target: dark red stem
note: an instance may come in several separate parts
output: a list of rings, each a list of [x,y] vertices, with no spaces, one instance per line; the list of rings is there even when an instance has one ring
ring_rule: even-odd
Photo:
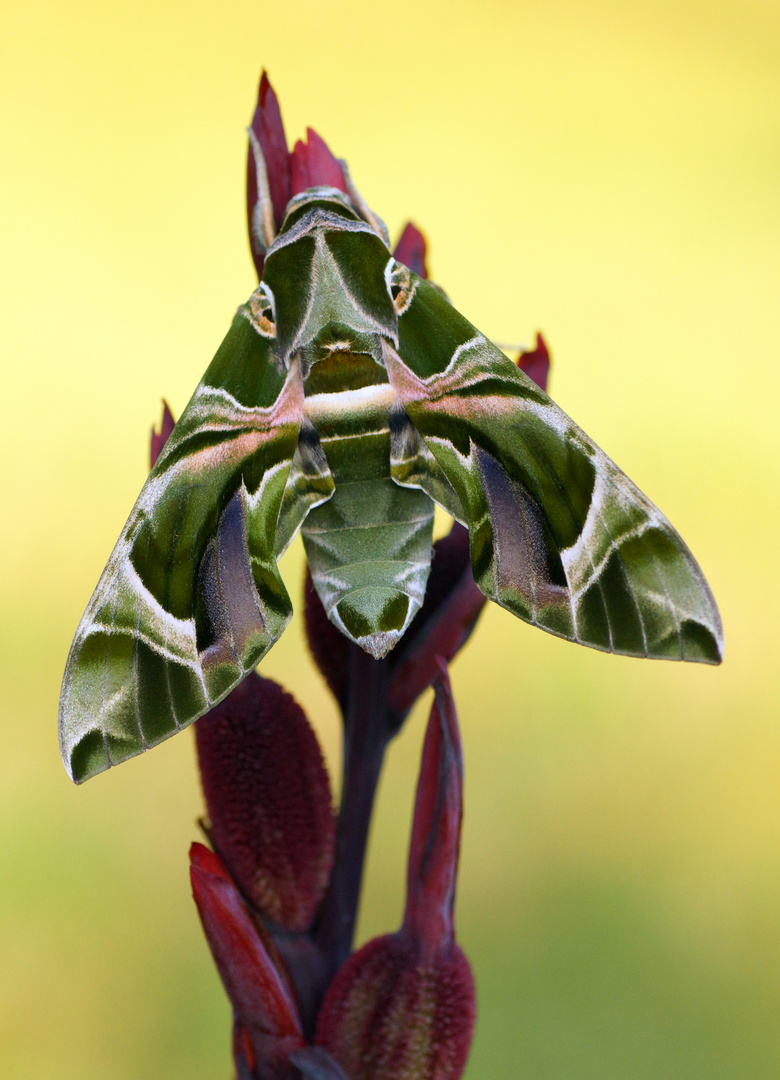
[[[394,732],[389,715],[387,701],[388,661],[374,659],[353,644],[350,651],[350,679],[344,719],[344,772],[337,828],[335,867],[329,888],[324,899],[315,933],[315,939],[324,961],[326,985],[350,954],[356,921],[362,875],[374,799],[386,748]]]

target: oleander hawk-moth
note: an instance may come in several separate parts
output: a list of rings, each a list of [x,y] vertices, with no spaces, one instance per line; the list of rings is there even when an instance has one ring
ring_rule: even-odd
[[[716,604],[696,560],[664,516],[567,415],[449,302],[441,290],[392,258],[385,228],[359,196],[320,186],[292,198],[275,236],[260,149],[254,141],[261,193],[256,231],[267,250],[262,280],[234,321],[148,477],[78,628],[67,662],[60,705],[60,746],[68,772],[78,782],[159,742],[208,711],[253,669],[282,633],[293,611],[276,561],[300,529],[316,592],[331,620],[348,638],[379,658],[398,642],[423,601],[431,560],[434,503],[469,528],[473,576],[485,595],[529,623],[575,642],[620,654],[719,663],[723,635]]]

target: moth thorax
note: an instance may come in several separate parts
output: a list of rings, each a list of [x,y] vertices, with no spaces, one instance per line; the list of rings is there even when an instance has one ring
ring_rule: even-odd
[[[303,378],[307,379],[314,365],[330,361],[328,380],[336,388],[335,383],[342,374],[353,383],[358,369],[364,368],[367,381],[373,381],[370,371],[377,365],[383,368],[381,339],[375,333],[367,333],[342,322],[331,321],[317,333],[313,339],[299,350]],[[325,369],[320,368],[319,381],[326,378]],[[370,359],[373,363],[368,366],[362,358]]]

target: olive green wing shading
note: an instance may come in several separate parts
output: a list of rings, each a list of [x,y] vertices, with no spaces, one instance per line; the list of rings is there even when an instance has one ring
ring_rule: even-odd
[[[181,417],[142,490],[78,628],[66,666],[60,702],[60,741],[63,760],[72,778],[78,782],[165,739],[207,711],[250,672],[283,631],[292,611],[290,601],[277,569],[274,550],[277,519],[302,420],[303,388],[297,363],[281,372],[274,361],[272,329],[258,332],[252,301],[236,317],[226,338]]]
[[[422,438],[404,409],[396,407],[391,410],[389,418],[390,436],[390,471],[393,481],[399,486],[420,489],[461,524],[467,525],[466,514],[454,489],[427,444]]]
[[[315,428],[305,417],[301,426],[296,449],[287,481],[276,527],[275,553],[278,558],[287,548],[312,509],[331,499],[335,489],[335,483]]]
[[[538,387],[448,303],[433,286],[411,275],[400,314],[398,351],[385,342],[384,357],[391,383],[409,417],[457,495],[470,531],[472,563],[476,581],[485,594],[520,617],[557,635],[598,649],[631,655],[719,663],[722,656],[722,629],[718,610],[706,580],[686,545],[663,515],[625,475]]]

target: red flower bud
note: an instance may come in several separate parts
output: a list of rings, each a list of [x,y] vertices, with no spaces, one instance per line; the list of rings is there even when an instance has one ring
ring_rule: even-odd
[[[423,279],[428,277],[426,265],[426,242],[424,236],[414,224],[410,222],[405,226],[393,253],[394,258],[405,265]]]
[[[207,940],[234,1012],[234,1053],[239,1074],[271,1080],[293,1080],[295,1072],[289,1063],[289,1054],[305,1045],[296,1006],[285,983],[265,946],[257,928],[219,856],[202,845],[194,842],[190,850],[192,888]]]
[[[426,734],[416,800],[408,867],[407,901],[403,924],[397,933],[372,940],[347,961],[328,988],[318,1020],[316,1041],[338,1060],[352,1080],[458,1080],[464,1068],[472,1036],[475,1010],[473,980],[467,959],[454,940],[453,909],[462,809],[462,757],[456,717],[446,671],[443,665],[435,688],[436,698]]]
[[[265,71],[263,70],[259,86],[257,106],[250,127],[258,140],[265,162],[276,230],[281,226],[287,204],[292,196],[290,158],[278,102]],[[253,259],[259,278],[263,275],[264,252],[259,248],[253,229],[254,213],[258,198],[256,163],[250,146],[247,159],[247,209],[248,229]]]
[[[440,660],[437,680],[434,685],[435,699],[426,731],[415,803],[407,873],[407,901],[401,933],[417,938],[424,957],[431,958],[452,943],[454,934],[453,915],[462,818],[463,758],[457,718],[446,666]]]
[[[535,349],[521,352],[517,361],[518,367],[528,375],[541,389],[546,390],[550,363],[550,354],[546,343],[541,333],[537,333]]]
[[[291,156],[292,195],[298,194],[309,188],[317,186],[332,186],[349,195],[348,189],[341,165],[322,138],[312,128],[307,128],[307,142],[300,141],[296,143]]]
[[[153,426],[151,433],[150,456],[150,469],[154,466],[158,457],[171,434],[175,425],[175,421],[167,403],[163,399],[163,410],[159,434]]]
[[[265,916],[289,930],[304,932],[310,927],[332,872],[335,844],[335,829],[328,778],[318,742],[300,706],[274,682],[252,673],[212,710],[195,723],[201,777],[210,821],[210,837],[243,892]]]

